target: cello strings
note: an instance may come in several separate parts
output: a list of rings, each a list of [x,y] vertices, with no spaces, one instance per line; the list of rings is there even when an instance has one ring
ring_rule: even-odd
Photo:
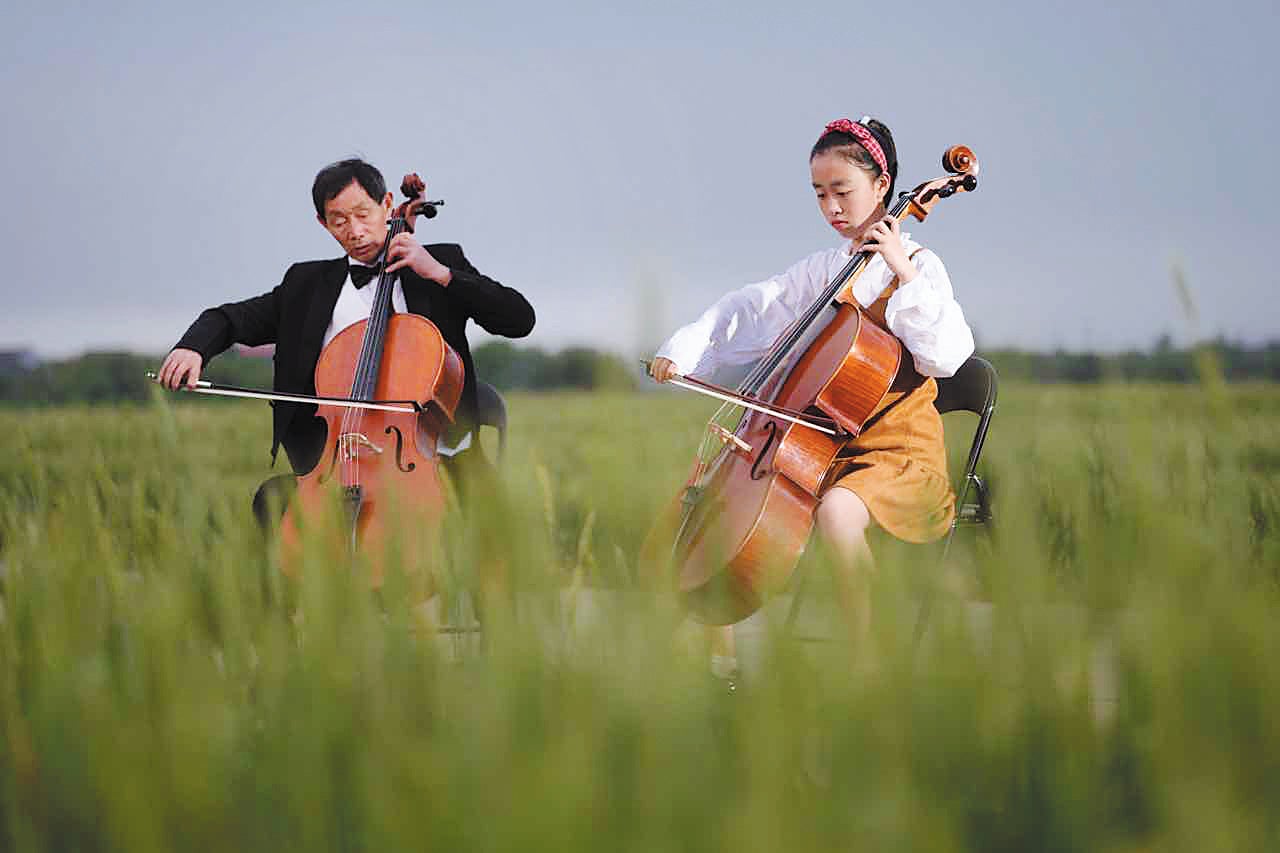
[[[395,216],[390,220],[378,271],[378,280],[374,301],[363,338],[351,393],[352,399],[371,400],[375,396],[377,376],[380,368],[381,352],[389,317],[388,307],[390,303],[393,286],[386,270],[388,248],[392,239],[402,231],[404,220]],[[347,455],[345,486],[359,486],[359,457],[361,446],[357,437],[347,441],[355,446]],[[344,417],[343,434],[354,435],[359,433],[363,425],[363,412],[352,410]]]
[[[352,397],[358,399],[371,399],[377,371],[375,352],[385,330],[381,322],[384,318],[384,301],[389,302],[389,288],[383,286],[386,279],[387,249],[392,239],[400,233],[403,220],[394,217],[389,223],[388,235],[384,243],[382,258],[379,264],[378,284],[375,293],[374,303],[362,342],[362,346],[352,391]]]

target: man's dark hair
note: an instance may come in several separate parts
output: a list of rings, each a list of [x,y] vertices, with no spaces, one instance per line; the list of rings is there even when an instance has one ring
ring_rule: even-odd
[[[323,168],[315,177],[312,190],[313,201],[318,215],[323,220],[325,204],[343,191],[354,179],[375,202],[381,203],[386,193],[386,186],[383,176],[376,167],[358,158],[351,158],[332,163]]]

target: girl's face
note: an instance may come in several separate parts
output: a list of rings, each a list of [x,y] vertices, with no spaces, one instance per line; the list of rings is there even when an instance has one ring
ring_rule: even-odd
[[[873,180],[868,172],[848,160],[834,149],[820,153],[811,160],[811,176],[819,207],[827,222],[845,238],[857,241],[868,227],[884,215],[881,201],[889,185],[888,175],[882,174]]]

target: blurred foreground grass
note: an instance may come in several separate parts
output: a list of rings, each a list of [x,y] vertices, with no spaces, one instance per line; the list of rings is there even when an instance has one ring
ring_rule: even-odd
[[[1208,387],[1006,387],[983,460],[995,493],[998,539],[961,549],[948,587],[988,600],[990,618],[977,626],[958,595],[944,593],[913,669],[909,663],[916,598],[940,576],[929,548],[885,549],[877,581],[875,629],[884,658],[878,674],[852,677],[843,645],[767,642],[762,671],[735,696],[725,695],[668,603],[633,590],[636,551],[650,521],[683,481],[708,405],[673,394],[512,396],[512,442],[503,468],[514,506],[504,520],[518,607],[487,619],[485,651],[461,655],[422,633],[408,605],[391,593],[379,604],[323,555],[312,554],[301,584],[285,584],[250,517],[247,501],[267,472],[268,410],[243,404],[71,409],[0,415],[0,849],[31,850],[313,849],[778,850],[835,849],[1104,850],[1280,849],[1280,608],[1280,389],[1269,386]],[[956,455],[967,449],[973,419],[953,414],[947,424]],[[610,588],[583,620],[574,592]],[[452,552],[465,573],[466,541]],[[803,567],[823,578],[820,555]]]

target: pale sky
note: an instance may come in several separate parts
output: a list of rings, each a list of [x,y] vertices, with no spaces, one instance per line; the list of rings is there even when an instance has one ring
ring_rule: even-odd
[[[1199,311],[1198,331],[1256,342],[1280,336],[1273,246],[1276,240],[1279,12],[1277,3],[1084,2],[1015,6],[1005,3],[501,3],[343,4],[41,4],[5,3],[0,41],[0,139],[10,193],[0,212],[0,239],[10,263],[0,324],[0,349],[26,346],[50,356],[103,347],[165,352],[204,307],[269,291],[291,262],[342,253],[315,221],[308,190],[317,169],[357,153],[378,164],[393,186],[406,171],[418,171],[447,205],[418,231],[424,241],[460,242],[478,269],[526,294],[539,313],[531,343],[552,349],[580,342],[632,354],[650,349],[729,289],[764,278],[839,240],[817,213],[807,169],[808,150],[828,119],[872,114],[892,127],[899,147],[901,189],[941,174],[939,157],[948,144],[967,143],[983,163],[979,191],[942,202],[927,222],[907,229],[942,257],[981,347],[1145,348],[1163,331],[1185,341],[1192,329],[1171,286],[1171,263],[1184,265]]]

